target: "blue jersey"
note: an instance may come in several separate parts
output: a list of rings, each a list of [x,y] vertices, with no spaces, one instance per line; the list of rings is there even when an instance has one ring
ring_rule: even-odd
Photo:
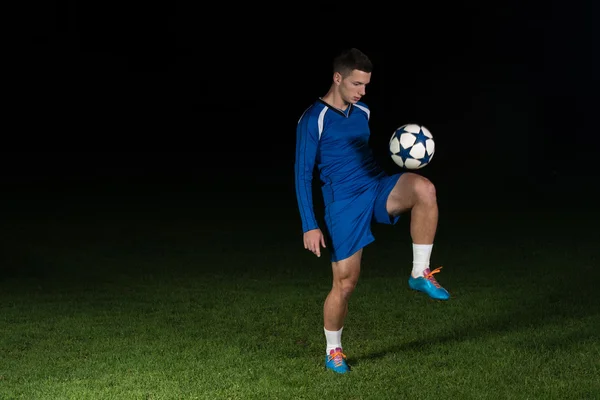
[[[296,192],[302,223],[303,232],[318,228],[313,207],[312,181],[315,165],[318,169],[325,206],[336,200],[346,199],[357,195],[379,183],[377,179],[386,175],[376,161],[369,145],[370,130],[369,125],[370,111],[366,104],[360,102],[349,105],[344,112],[318,99],[302,115],[297,125],[296,142],[295,176]]]

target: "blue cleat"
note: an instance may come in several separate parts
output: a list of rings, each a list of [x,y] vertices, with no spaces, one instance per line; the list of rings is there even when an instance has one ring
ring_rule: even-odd
[[[439,272],[442,267],[440,267],[432,271],[430,271],[428,267],[424,272],[424,276],[422,277],[415,278],[411,276],[408,281],[410,288],[414,290],[423,292],[427,294],[432,298],[438,300],[446,300],[450,298],[450,295],[447,290],[440,286],[439,284],[433,276],[435,274]]]
[[[346,355],[342,353],[342,349],[338,347],[335,350],[331,349],[330,354],[325,356],[325,365],[326,369],[329,369],[337,373],[345,373],[350,371],[350,367],[348,365],[346,361]]]

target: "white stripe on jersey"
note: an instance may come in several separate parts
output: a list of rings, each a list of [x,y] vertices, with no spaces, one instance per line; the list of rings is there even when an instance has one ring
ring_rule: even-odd
[[[326,105],[319,115],[318,122],[319,140],[320,140],[323,129],[323,123],[325,115],[325,114],[328,110],[328,108]]]

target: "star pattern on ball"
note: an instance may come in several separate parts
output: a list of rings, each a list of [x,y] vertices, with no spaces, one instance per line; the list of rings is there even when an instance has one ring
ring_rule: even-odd
[[[410,154],[411,147],[407,148],[400,146],[400,152],[396,155],[399,155],[402,159],[404,162],[408,159],[413,157]]]
[[[434,139],[424,133],[427,132],[419,125],[418,132],[414,132],[416,125],[411,123],[410,130],[405,129],[408,125],[400,127],[394,132],[390,141],[390,153],[393,157],[394,162],[404,169],[418,169],[428,165],[433,157],[434,151]],[[414,140],[405,136],[402,135],[404,134],[413,136]],[[431,152],[428,151],[428,143]],[[419,158],[418,155],[424,155]],[[415,146],[419,147],[416,150]]]
[[[424,157],[421,158],[420,161],[425,164],[429,163],[431,158],[431,156],[426,150]]]
[[[424,134],[422,129],[421,128],[417,134],[415,134],[416,138],[415,144],[418,143],[422,143],[426,148],[426,141],[430,138]]]

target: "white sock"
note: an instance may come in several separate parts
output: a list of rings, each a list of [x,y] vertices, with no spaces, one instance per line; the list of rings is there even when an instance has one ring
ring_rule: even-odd
[[[430,262],[430,258],[432,250],[433,244],[413,244],[413,267],[411,273],[412,277],[416,278],[424,275],[424,271],[429,268]]]
[[[326,354],[329,354],[331,349],[339,348],[337,347],[342,348],[341,343],[341,339],[343,327],[340,330],[336,331],[328,331],[328,330],[324,328],[324,331],[327,343],[326,352]]]

